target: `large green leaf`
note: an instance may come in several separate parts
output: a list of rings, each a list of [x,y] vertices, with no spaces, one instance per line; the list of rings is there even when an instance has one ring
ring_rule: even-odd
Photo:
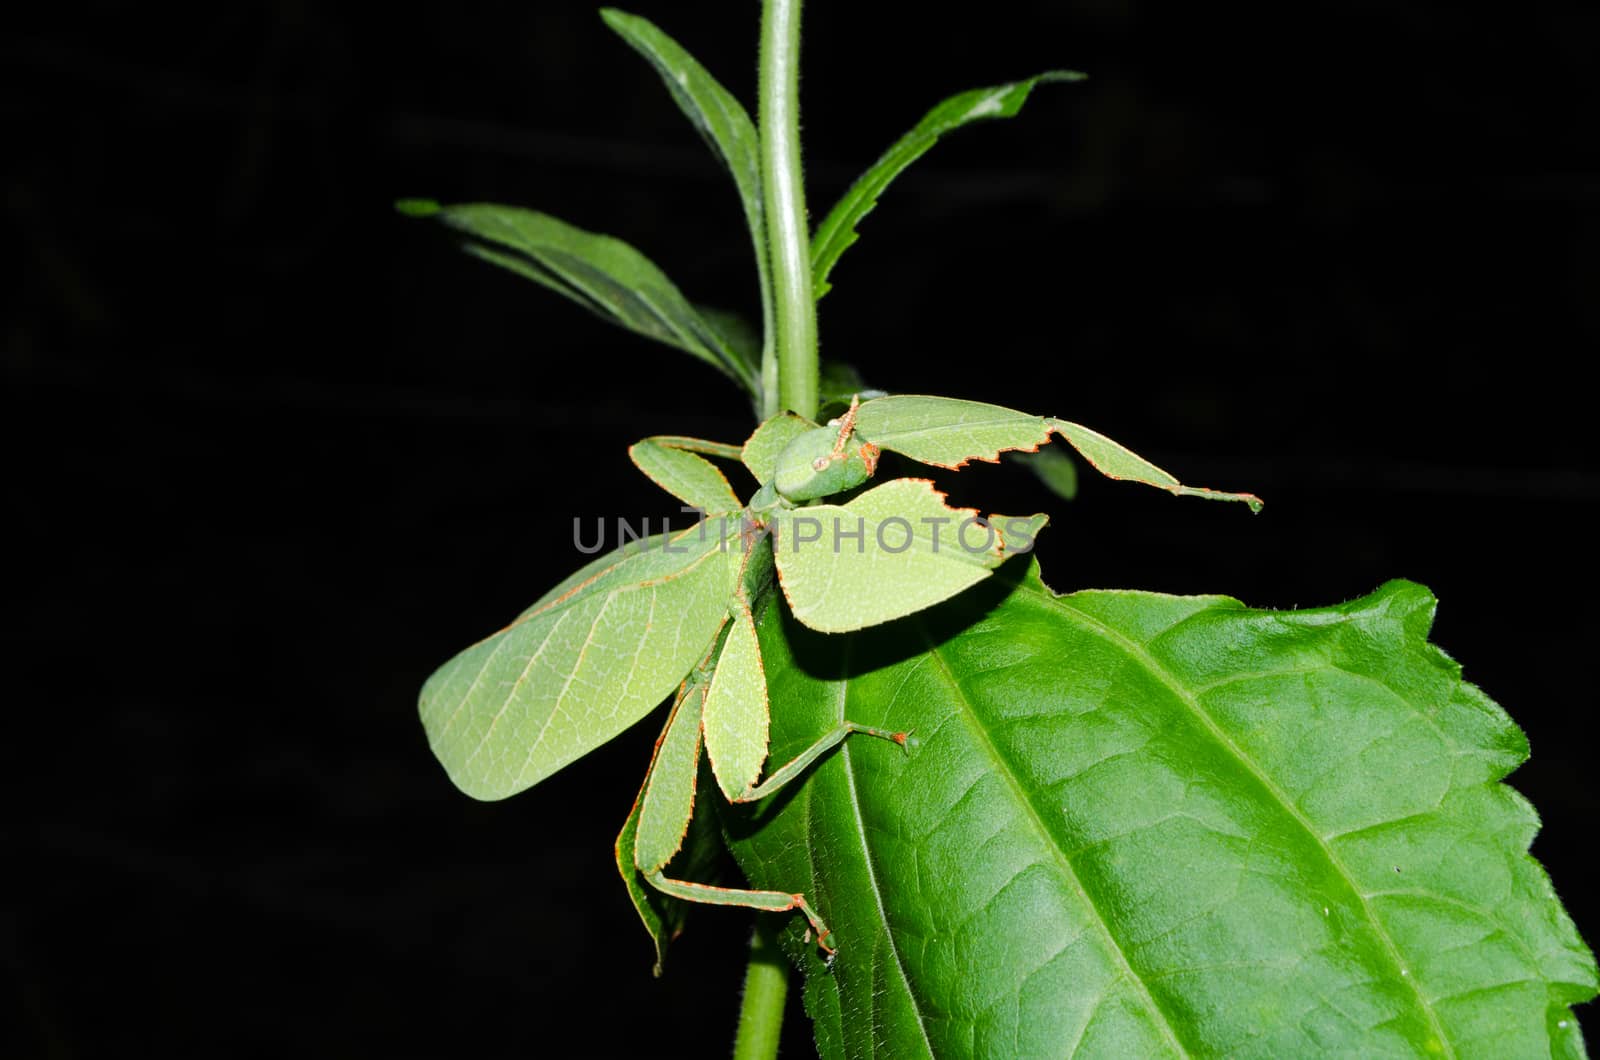
[[[757,391],[757,369],[728,343],[719,327],[707,321],[657,266],[626,242],[605,235],[593,233],[533,210],[494,204],[465,204],[445,206],[419,200],[399,203],[401,211],[411,216],[434,217],[467,236],[467,251],[561,294],[611,322],[689,353],[725,373],[754,395]]]
[[[838,258],[858,238],[855,225],[877,205],[877,199],[898,174],[928,150],[946,133],[975,121],[1011,117],[1019,112],[1035,86],[1043,82],[1083,80],[1083,74],[1069,71],[1052,71],[1018,82],[967,91],[946,99],[932,109],[851,186],[818,227],[810,246],[815,297],[820,298],[831,288],[827,278]]]
[[[506,628],[459,653],[428,678],[418,707],[431,747],[456,785],[476,799],[500,799],[525,789],[623,731],[659,704],[704,656],[723,621],[741,569],[739,547],[702,523],[653,548],[617,552],[617,562],[596,561],[586,567],[587,577],[520,616]]]
[[[613,9],[602,9],[601,14],[606,23],[654,66],[678,106],[726,166],[739,191],[755,254],[762,303],[765,343],[774,332],[772,294],[760,172],[759,138],[753,122],[739,101],[702,67],[690,54],[648,20]]]
[[[1397,581],[1342,607],[1296,612],[1252,611],[1229,599],[1112,591],[1055,595],[1015,563],[956,602],[847,638],[816,635],[772,607],[760,630],[771,696],[774,760],[782,760],[842,719],[917,733],[921,749],[909,760],[881,741],[852,739],[821,764],[799,793],[731,820],[735,852],[754,885],[806,892],[835,931],[840,953],[830,969],[808,953],[790,924],[789,949],[808,966],[806,1000],[824,1056],[1581,1056],[1583,1042],[1569,1006],[1595,996],[1595,964],[1527,848],[1538,824],[1531,806],[1498,780],[1527,757],[1523,734],[1426,639],[1435,605],[1425,588]]]

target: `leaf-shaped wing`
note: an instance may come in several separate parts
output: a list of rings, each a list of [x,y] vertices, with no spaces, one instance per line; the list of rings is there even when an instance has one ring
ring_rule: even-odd
[[[966,91],[940,102],[855,182],[819,225],[810,247],[815,296],[819,298],[831,288],[827,278],[839,256],[858,238],[855,225],[876,206],[879,195],[897,175],[934,145],[943,134],[975,121],[1011,117],[1018,113],[1035,86],[1042,82],[1082,80],[1084,75],[1068,71],[1053,71],[1014,83]]]
[[[575,571],[545,593],[518,616],[519,620],[545,608],[549,604],[566,596],[574,590],[610,572],[628,558],[659,547],[681,534],[681,531],[670,531],[629,541],[615,549],[600,555]]]
[[[467,252],[558,292],[610,322],[682,350],[719,369],[754,395],[757,387],[756,368],[728,345],[719,329],[705,320],[658,267],[627,243],[611,237],[589,232],[533,210],[494,204],[443,205],[415,202],[401,205],[408,215],[435,217],[467,237]]]
[[[1006,549],[1004,528],[981,520],[975,510],[950,508],[928,479],[896,479],[868,490],[844,505],[818,505],[772,513],[773,549],[782,589],[796,617],[810,627],[827,632],[847,632],[903,617],[942,601],[988,577],[1014,551]],[[1044,523],[1044,515],[1012,520],[1031,538]]]
[[[500,799],[525,789],[621,732],[662,702],[706,652],[725,617],[740,570],[739,548],[703,523],[656,547],[629,555],[453,658],[432,675],[422,690],[419,709],[432,748],[457,786],[476,799]]]
[[[1105,591],[1056,596],[1031,571],[1020,579],[1008,570],[966,600],[847,639],[821,637],[773,613],[760,627],[774,721],[771,754],[780,761],[844,719],[920,734],[921,748],[908,762],[876,740],[844,744],[778,812],[732,830],[735,852],[754,886],[807,892],[836,933],[840,953],[829,970],[789,939],[808,965],[807,1002],[824,1056],[1582,1056],[1582,1037],[1569,1007],[1596,995],[1595,963],[1527,849],[1538,822],[1528,803],[1499,781],[1528,754],[1522,733],[1427,638],[1435,601],[1421,586],[1396,582],[1342,607],[1296,612],[1252,611],[1229,599]]]

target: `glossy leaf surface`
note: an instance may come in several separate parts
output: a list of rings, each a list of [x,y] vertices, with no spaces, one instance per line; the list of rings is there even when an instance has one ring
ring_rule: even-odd
[[[591,576],[541,607],[524,613],[508,627],[459,653],[431,676],[421,692],[420,713],[432,749],[458,787],[477,799],[500,799],[527,788],[637,722],[670,694],[709,650],[711,639],[723,622],[740,573],[738,542],[727,543],[702,524],[657,547],[639,551],[611,564],[594,564]]]
[[[835,931],[840,954],[828,970],[788,928],[790,951],[808,967],[806,1000],[824,1056],[1581,1056],[1581,1036],[1569,1006],[1595,995],[1595,964],[1527,850],[1538,824],[1532,808],[1499,780],[1527,756],[1523,735],[1427,638],[1435,602],[1423,587],[1397,581],[1342,607],[1296,612],[1256,612],[1225,598],[1094,591],[1059,597],[1015,565],[955,603],[848,638],[819,636],[772,608],[760,628],[772,702],[774,759],[781,759],[843,719],[916,732],[921,748],[909,761],[878,741],[846,741],[789,801],[752,809],[732,825],[735,852],[754,885],[806,890]]]
[[[811,243],[811,258],[815,295],[818,299],[829,290],[828,276],[841,254],[859,238],[854,226],[874,208],[881,193],[905,168],[931,148],[944,134],[976,121],[1011,117],[1018,113],[1036,85],[1044,82],[1082,80],[1083,74],[1067,71],[1054,71],[1017,82],[967,91],[946,99],[932,109],[851,186],[819,225]]]
[[[756,369],[727,343],[719,329],[706,321],[659,268],[629,244],[611,237],[587,231],[536,211],[495,204],[467,204],[447,206],[412,204],[402,212],[434,217],[467,236],[467,251],[560,293],[606,320],[682,350],[717,368],[754,394],[756,390]]]

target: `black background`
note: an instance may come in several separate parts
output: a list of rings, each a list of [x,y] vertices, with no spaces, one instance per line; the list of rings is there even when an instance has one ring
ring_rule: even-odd
[[[12,11],[4,43],[6,488],[15,619],[6,695],[23,825],[3,948],[23,1055],[539,1055],[562,1028],[578,1028],[594,1051],[719,1053],[731,1032],[747,915],[702,914],[661,982],[608,859],[656,730],[647,722],[522,798],[487,806],[457,795],[431,758],[414,715],[416,689],[436,665],[519,610],[573,566],[571,518],[675,511],[626,461],[625,443],[662,430],[739,441],[752,424],[735,388],[688,358],[597,322],[551,295],[458,254],[429,226],[391,213],[396,195],[527,204],[634,242],[695,299],[754,311],[751,254],[733,189],[644,64],[579,2],[375,9],[289,1],[205,6],[88,3]],[[1597,589],[1590,369],[1600,334],[1600,172],[1594,143],[1596,8],[1581,2],[1470,9],[1446,3],[1187,4],[1109,0],[950,7],[816,2],[808,13],[803,116],[813,217],[934,101],[957,90],[1072,65],[1094,79],[1040,90],[1020,118],[958,133],[899,180],[841,263],[821,308],[822,348],[887,389],[952,393],[1085,420],[1199,483],[1263,493],[1264,515],[1088,480],[1040,546],[1051,584],[1220,592],[1274,608],[1339,602],[1401,575],[1430,584],[1442,601],[1434,638],[1529,731],[1535,757],[1513,779],[1546,820],[1535,846],[1587,938],[1600,933],[1590,847]],[[640,5],[746,100],[754,100],[756,4]],[[1039,495],[1025,472],[1002,465],[965,474],[954,499],[1028,511]]]

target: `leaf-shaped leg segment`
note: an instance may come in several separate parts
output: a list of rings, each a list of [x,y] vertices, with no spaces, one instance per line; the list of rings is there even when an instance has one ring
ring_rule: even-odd
[[[693,683],[680,700],[658,746],[636,813],[637,821],[631,816],[619,839],[619,855],[625,842],[633,843],[633,863],[646,882],[666,895],[701,904],[736,906],[778,912],[799,909],[807,918],[821,946],[830,952],[829,929],[802,895],[775,891],[733,889],[669,878],[662,871],[680,847],[693,813],[700,744],[700,726],[708,684]],[[634,901],[659,947],[661,924],[635,894]]]
[[[629,457],[645,475],[675,497],[711,516],[739,511],[741,506],[724,474],[697,452],[736,460],[740,458],[741,448],[690,438],[657,436],[635,443],[629,450]]]
[[[892,741],[909,751],[909,734],[845,721],[758,784],[768,745],[767,737],[769,722],[766,684],[755,627],[749,610],[741,605],[734,615],[703,708],[703,733],[718,784],[730,802],[754,802],[779,790],[852,733],[863,733]]]
[[[764,485],[771,481],[776,473],[779,457],[795,438],[817,429],[818,425],[792,413],[783,413],[762,423],[744,444],[740,459],[758,482]]]
[[[802,894],[790,894],[778,891],[750,890],[725,888],[667,878],[658,871],[645,874],[646,881],[664,893],[688,901],[704,904],[734,906],[772,912],[801,911],[815,933],[818,945],[831,955],[836,949],[829,941],[831,931]]]
[[[754,787],[766,758],[769,721],[766,687],[755,626],[749,609],[741,602],[736,608],[704,704],[702,729],[713,772],[724,795],[731,801],[738,801]]]
[[[700,721],[708,684],[693,676],[686,684],[658,743],[639,801],[633,860],[636,866],[647,875],[664,867],[680,848],[693,813],[700,748]]]

